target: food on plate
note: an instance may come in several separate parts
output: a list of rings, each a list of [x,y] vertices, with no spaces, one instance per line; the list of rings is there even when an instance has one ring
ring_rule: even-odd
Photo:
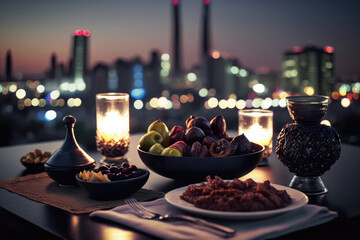
[[[196,207],[204,209],[220,211],[238,212],[261,211],[282,208],[288,205],[292,201],[286,190],[278,190],[271,185],[269,180],[262,183],[257,183],[250,178],[243,181],[236,179],[232,181],[223,181],[220,177],[216,176],[213,180],[209,175],[206,179],[207,183],[202,182],[200,185],[190,185],[180,197],[182,199],[192,204]]]
[[[156,120],[149,125],[147,133],[142,136],[139,142],[140,148],[141,149],[150,153],[169,156],[188,157],[225,157],[250,153],[255,151],[252,147],[252,145],[243,133],[233,138],[228,135],[226,131],[226,119],[221,115],[217,115],[210,121],[202,117],[191,115],[185,122],[186,129],[178,125],[173,126],[170,132],[170,134],[165,123],[160,120]]]
[[[93,182],[108,182],[120,180],[124,180],[134,178],[144,174],[144,172],[143,172],[134,165],[130,165],[129,163],[125,162],[119,167],[114,165],[108,166],[102,165],[98,168],[94,170],[89,171],[85,170],[79,173],[79,178],[86,181]]]
[[[42,164],[46,162],[52,154],[51,152],[47,152],[41,153],[43,152],[39,149],[35,149],[34,152],[30,152],[28,153],[24,156],[21,159],[22,162],[34,164]]]

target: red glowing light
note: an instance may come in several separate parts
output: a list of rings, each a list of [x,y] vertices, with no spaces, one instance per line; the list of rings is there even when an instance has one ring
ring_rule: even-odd
[[[176,5],[180,4],[179,3],[179,0],[173,0],[173,4]]]
[[[330,46],[325,46],[324,49],[325,52],[330,53],[334,53],[334,48]]]
[[[211,4],[210,3],[210,0],[204,0],[204,4],[207,5]]]
[[[73,36],[82,36],[89,37],[90,35],[90,31],[81,29],[80,30],[76,30],[73,32]]]
[[[89,37],[90,35],[90,31],[86,30],[85,31],[84,29],[83,34],[85,37]]]
[[[303,48],[299,46],[293,46],[295,47],[291,47],[293,48],[291,49],[293,53],[299,53],[303,51]]]
[[[220,56],[220,52],[215,50],[211,52],[213,53],[211,55],[214,59],[218,59]]]

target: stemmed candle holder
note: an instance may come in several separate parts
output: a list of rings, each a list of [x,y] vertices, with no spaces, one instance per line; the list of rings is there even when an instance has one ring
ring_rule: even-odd
[[[96,95],[96,120],[97,124],[96,139],[97,150],[105,157],[101,161],[102,164],[109,165],[113,164],[118,165],[127,160],[127,159],[124,155],[128,152],[130,140],[129,121],[129,95],[126,93],[101,93]]]
[[[263,159],[258,166],[263,166],[267,165],[267,158],[271,155],[272,151],[273,133],[273,112],[269,110],[253,109],[246,109],[244,110],[239,110],[239,121],[238,125],[239,129],[238,130],[239,134],[243,133],[250,141],[264,146],[265,148],[263,155]]]

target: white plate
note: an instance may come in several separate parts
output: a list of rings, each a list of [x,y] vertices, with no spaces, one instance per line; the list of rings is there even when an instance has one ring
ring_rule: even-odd
[[[210,210],[203,209],[196,207],[192,204],[181,199],[180,196],[187,188],[187,186],[175,189],[167,193],[165,196],[166,201],[172,205],[178,208],[197,215],[201,215],[207,217],[219,218],[224,219],[256,219],[273,217],[273,216],[298,209],[306,205],[308,201],[308,197],[303,193],[297,190],[287,187],[280,185],[274,184],[270,184],[274,187],[279,190],[286,190],[291,198],[291,202],[286,207],[272,210],[261,211],[247,212],[230,212]]]

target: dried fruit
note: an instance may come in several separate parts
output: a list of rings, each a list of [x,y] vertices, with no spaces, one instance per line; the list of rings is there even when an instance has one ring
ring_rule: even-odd
[[[226,122],[223,116],[221,115],[219,115],[215,117],[210,121],[210,126],[213,133],[214,134],[218,136],[224,136],[226,132]]]
[[[214,157],[225,157],[230,155],[232,149],[230,143],[225,139],[220,139],[217,144],[213,143],[211,145],[209,151],[210,155]]]
[[[185,134],[186,143],[191,144],[197,141],[202,142],[205,136],[203,130],[197,127],[192,127],[188,129],[187,130]]]
[[[185,134],[184,128],[180,126],[176,125],[171,129],[170,136],[170,144],[172,144],[178,141],[184,140]]]
[[[206,119],[202,117],[196,117],[192,122],[192,126],[198,127],[198,128],[202,129],[205,134],[206,135],[210,135],[211,133],[211,131],[210,122]]]
[[[187,129],[191,128],[193,125],[192,126],[194,119],[197,117],[193,115],[190,115],[190,117],[186,119],[186,123],[185,121]]]
[[[186,156],[187,154],[187,144],[183,141],[178,141],[176,142],[169,147],[172,147],[178,149],[182,154],[182,156]]]
[[[243,134],[236,136],[230,143],[232,148],[231,155],[236,155],[249,153],[252,151],[252,147],[250,142],[246,137],[244,134]]]
[[[201,143],[200,143],[197,141],[195,142],[191,145],[191,157],[199,157],[201,152],[201,147],[202,149]]]

